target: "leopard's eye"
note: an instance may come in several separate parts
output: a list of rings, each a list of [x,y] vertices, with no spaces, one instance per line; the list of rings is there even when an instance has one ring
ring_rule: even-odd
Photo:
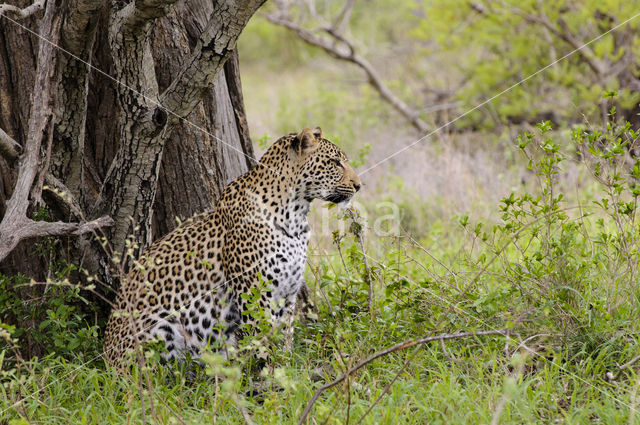
[[[331,158],[331,162],[332,162],[337,165],[341,167],[343,167],[343,165],[340,159],[336,158]]]

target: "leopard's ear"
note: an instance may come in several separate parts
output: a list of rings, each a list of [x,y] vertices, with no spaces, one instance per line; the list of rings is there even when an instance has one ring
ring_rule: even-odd
[[[316,138],[318,139],[322,139],[322,129],[318,126],[313,129],[313,133]]]
[[[292,141],[291,146],[294,151],[299,155],[303,155],[311,152],[317,148],[319,144],[319,142],[317,134],[318,132],[321,138],[321,131],[318,126],[313,132],[310,128],[306,128],[301,131]]]

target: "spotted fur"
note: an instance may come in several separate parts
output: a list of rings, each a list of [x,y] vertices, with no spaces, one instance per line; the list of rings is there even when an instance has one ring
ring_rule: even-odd
[[[313,198],[337,203],[348,200],[359,190],[361,183],[344,153],[335,145],[323,137],[320,128],[286,135],[272,145],[253,169],[231,183],[223,192],[214,210],[186,223],[153,244],[143,255],[136,266],[122,283],[114,309],[108,322],[105,337],[105,360],[112,365],[121,369],[126,354],[135,347],[137,343],[159,338],[165,342],[168,359],[182,358],[186,351],[196,356],[206,344],[213,343],[229,346],[236,344],[240,326],[252,319],[244,313],[248,301],[241,295],[261,286],[259,306],[269,312],[274,324],[286,323],[290,325],[297,297],[303,286],[303,275],[310,232],[306,216]]]

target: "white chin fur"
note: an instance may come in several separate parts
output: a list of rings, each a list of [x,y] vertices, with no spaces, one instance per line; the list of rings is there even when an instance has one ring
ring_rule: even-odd
[[[351,207],[351,204],[352,198],[351,198],[347,200],[336,204],[342,211]]]

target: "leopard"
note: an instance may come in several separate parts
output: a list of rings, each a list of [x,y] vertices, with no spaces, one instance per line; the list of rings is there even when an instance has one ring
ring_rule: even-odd
[[[253,316],[246,313],[251,306],[266,312],[268,326],[285,328],[287,350],[291,345],[296,302],[306,295],[307,286],[304,277],[310,234],[308,215],[313,199],[346,205],[360,189],[362,183],[344,152],[334,143],[323,137],[321,127],[286,134],[271,145],[252,169],[228,184],[211,210],[183,223],[166,235],[153,243],[135,262],[121,283],[105,331],[103,356],[107,364],[122,371],[133,361],[131,354],[142,343],[153,341],[164,343],[163,358],[169,361],[179,361],[187,356],[197,358],[205,347],[215,347],[225,353],[226,347],[236,347],[245,330],[257,325]]]

